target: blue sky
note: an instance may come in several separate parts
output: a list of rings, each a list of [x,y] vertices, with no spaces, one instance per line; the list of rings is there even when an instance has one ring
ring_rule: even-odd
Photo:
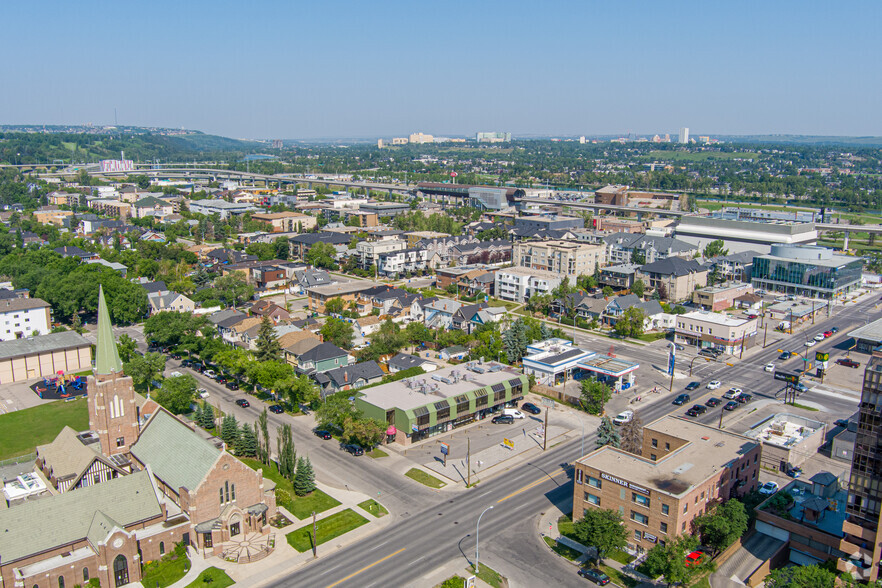
[[[201,1],[83,2],[4,2],[0,10],[3,89],[0,93],[0,122],[7,124],[112,124],[116,107],[120,124],[185,127],[228,136],[255,138],[384,137],[419,131],[441,135],[470,135],[480,130],[549,135],[672,133],[687,125],[693,134],[751,134],[882,135],[882,79],[880,75],[882,4],[876,0],[848,2],[582,1],[520,2],[516,0],[451,2],[387,1]]]

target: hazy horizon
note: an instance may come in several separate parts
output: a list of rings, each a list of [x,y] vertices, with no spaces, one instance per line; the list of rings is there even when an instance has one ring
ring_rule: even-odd
[[[690,127],[690,135],[793,135],[861,137],[882,135],[882,121],[877,113],[880,93],[874,25],[882,18],[882,4],[867,1],[844,4],[789,2],[722,5],[701,2],[557,3],[546,6],[515,2],[453,3],[434,5],[388,2],[376,5],[342,1],[331,4],[196,2],[96,5],[60,3],[12,3],[0,9],[8,28],[0,46],[16,59],[6,63],[7,91],[0,95],[3,124],[115,124],[137,126],[179,127],[236,138],[304,140],[404,136],[417,131],[442,136],[473,136],[476,131],[505,131],[517,136],[676,135],[680,127]]]

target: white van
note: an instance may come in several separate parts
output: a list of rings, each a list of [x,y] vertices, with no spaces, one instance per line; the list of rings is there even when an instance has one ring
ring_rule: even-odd
[[[505,408],[502,413],[504,415],[511,416],[516,419],[524,419],[525,415],[520,411],[516,409],[510,408]]]
[[[623,425],[627,423],[632,421],[634,417],[634,412],[631,410],[625,410],[612,419],[615,425]]]

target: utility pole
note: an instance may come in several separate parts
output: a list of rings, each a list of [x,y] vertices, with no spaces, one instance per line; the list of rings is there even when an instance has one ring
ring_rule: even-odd
[[[314,511],[312,512],[313,522],[313,542],[312,540],[313,546],[313,554],[314,558],[317,558],[317,535],[316,526],[317,528],[316,521],[316,512]]]
[[[723,416],[724,412],[724,408],[721,407],[720,417],[719,422],[718,429],[721,429],[722,427]]]
[[[467,440],[467,488],[470,487],[470,476],[471,472],[470,463],[470,436]]]
[[[766,346],[767,338],[768,327],[768,324],[767,323],[764,327],[764,341],[763,348],[767,347]]]
[[[545,451],[547,447],[547,443],[548,421],[548,415],[550,408],[546,406],[545,413],[545,421],[544,432],[543,447],[543,451]]]

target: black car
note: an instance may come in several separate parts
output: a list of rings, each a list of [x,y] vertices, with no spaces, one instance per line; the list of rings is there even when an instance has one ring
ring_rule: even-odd
[[[242,398],[235,400],[235,404],[241,407],[246,408],[250,406],[250,402],[246,399]]]
[[[521,405],[521,409],[532,414],[537,415],[541,413],[541,409],[534,404],[529,402],[526,402]]]
[[[728,411],[732,411],[739,407],[740,405],[738,401],[729,401],[723,408]]]
[[[692,391],[699,388],[701,384],[701,383],[697,381],[693,381],[686,385],[685,390],[690,391]]]
[[[318,437],[325,440],[329,440],[332,439],[332,436],[328,431],[324,430],[317,430],[313,433]]]
[[[706,412],[707,412],[707,407],[702,405],[696,404],[686,411],[687,416],[697,416]]]
[[[346,444],[342,446],[344,450],[355,456],[360,456],[364,455],[364,449],[358,445],[352,444]]]
[[[184,367],[191,367],[193,363],[192,360],[186,359],[181,362],[181,366]]]
[[[232,380],[230,381],[226,381],[225,383],[225,387],[230,390],[238,390],[239,386],[237,382]]]
[[[675,399],[672,404],[679,406],[684,404],[689,401],[690,401],[690,396],[687,394],[679,394]]]
[[[494,424],[514,424],[514,417],[510,415],[500,415],[493,418],[491,422]]]
[[[205,369],[203,365],[198,363],[192,365],[192,369],[197,372],[199,373],[203,373]]]
[[[839,419],[834,422],[835,427],[836,426],[846,428],[848,427],[849,421],[848,419]]]
[[[583,568],[579,570],[578,575],[592,581],[596,584],[602,586],[610,583],[610,579],[609,576],[599,570],[590,568]]]
[[[749,403],[752,399],[752,394],[743,393],[738,396],[736,400],[741,404],[744,404]]]
[[[789,351],[784,351],[779,355],[778,359],[781,360],[789,360],[792,356],[793,354]]]
[[[838,333],[839,329],[840,328],[835,326],[830,328],[830,331],[835,334]]]
[[[710,397],[706,402],[705,405],[709,407],[714,407],[718,406],[723,402],[718,398],[714,397]]]
[[[284,408],[280,405],[276,404],[274,405],[270,405],[268,408],[269,411],[276,414],[280,414],[284,413]]]

